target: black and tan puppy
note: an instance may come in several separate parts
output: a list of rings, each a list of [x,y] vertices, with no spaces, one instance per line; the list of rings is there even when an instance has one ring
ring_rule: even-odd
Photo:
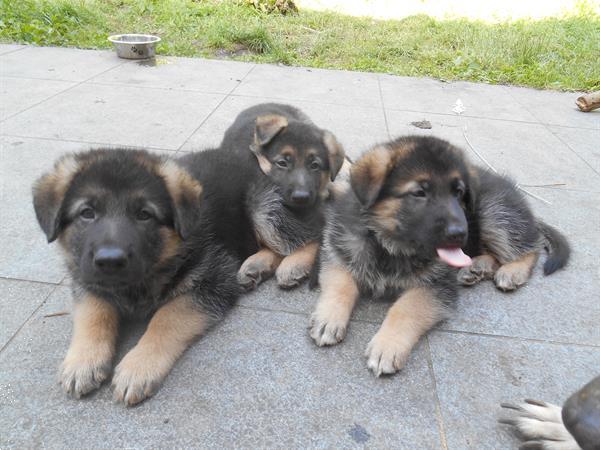
[[[323,224],[322,205],[328,194],[329,185],[335,178],[345,160],[343,149],[331,132],[316,127],[301,111],[291,106],[270,103],[253,106],[240,113],[225,134],[221,146],[221,150],[243,161],[250,179],[246,201],[247,212],[252,219],[254,232],[260,244],[260,250],[245,261],[239,272],[239,281],[246,289],[253,289],[261,282],[275,273],[279,287],[290,288],[296,286],[310,273],[318,248],[318,243]]]
[[[311,336],[319,346],[336,344],[344,338],[353,307],[359,296],[392,297],[394,301],[380,329],[369,344],[366,353],[369,368],[377,375],[395,372],[403,367],[414,345],[423,334],[447,316],[457,297],[457,267],[465,267],[459,278],[470,283],[486,277],[494,278],[498,287],[505,290],[514,289],[526,281],[543,245],[550,244],[551,252],[544,271],[550,273],[566,264],[569,250],[565,239],[550,227],[534,219],[521,193],[506,179],[470,166],[459,149],[442,140],[433,138],[409,136],[376,147],[364,154],[351,168],[351,188],[331,205],[323,235],[320,276],[321,295],[311,319]],[[462,248],[474,257],[473,264]]]
[[[210,151],[188,156],[178,162],[152,155],[144,151],[99,149],[65,156],[56,163],[54,169],[39,179],[33,189],[35,212],[49,242],[59,239],[73,282],[74,305],[72,342],[60,370],[59,379],[66,392],[78,398],[97,388],[111,373],[121,318],[151,318],[147,329],[138,343],[117,365],[112,381],[115,399],[132,406],[153,394],[187,346],[221,318],[234,304],[242,290],[235,277],[242,261],[256,250],[251,237],[244,235],[243,192],[239,185],[223,181],[222,172],[238,170],[220,151]]]

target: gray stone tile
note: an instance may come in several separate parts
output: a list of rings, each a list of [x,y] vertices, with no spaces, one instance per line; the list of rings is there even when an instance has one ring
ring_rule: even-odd
[[[562,127],[550,126],[549,129],[572,149],[576,154],[582,158],[600,175],[600,126],[596,129],[579,129]]]
[[[517,87],[509,87],[509,91],[514,99],[531,113],[540,122],[545,124],[566,126],[584,128],[600,129],[600,110],[585,113],[580,111],[576,106],[575,101],[581,94],[576,92],[563,92]]]
[[[279,102],[288,103],[301,109],[319,126],[329,130],[335,134],[350,156],[355,157],[368,148],[375,142],[388,139],[383,112],[375,108],[349,107],[337,105],[326,105],[318,103],[293,100],[284,100],[266,97],[248,97],[235,95],[227,98],[181,149],[185,152],[219,145],[226,130],[233,122],[238,113],[253,105],[266,102]]]
[[[19,78],[0,78],[0,122],[7,117],[16,114],[50,97],[75,85],[75,83],[71,82],[52,80],[39,80]]]
[[[144,147],[152,147],[176,150],[193,132],[218,104],[225,97],[221,95],[134,87],[83,84],[55,97],[52,101],[37,106],[4,122],[2,128],[4,133],[16,135]]]
[[[0,290],[2,293],[2,300],[0,303],[0,348],[2,348],[53,290],[56,286],[40,283],[36,283],[0,278]]]
[[[313,312],[320,294],[320,289],[310,290],[307,283],[302,284],[300,287],[289,290],[280,289],[274,279],[270,279],[259,286],[258,289],[242,297],[240,301],[240,306],[255,309],[263,309],[293,313],[305,316],[306,326],[308,326],[309,315]],[[390,301],[368,298],[361,298],[352,314],[352,321],[367,322],[380,326],[388,310],[391,305]]]
[[[453,114],[453,109],[458,99],[463,103],[465,110],[463,114],[467,116],[522,121],[535,121],[534,116],[515,100],[504,86],[465,82],[445,82],[424,78],[400,77],[388,75],[380,75],[380,81],[384,104],[386,109]]]
[[[23,77],[71,81],[83,81],[93,76],[124,63],[112,51],[85,50],[66,48],[28,46],[27,48],[17,52],[8,53],[0,56],[0,76]]]
[[[366,323],[354,328],[344,343],[334,348],[318,349],[309,341],[303,320],[294,315],[238,309],[184,355],[154,398],[131,410],[112,403],[110,389],[105,386],[97,393],[82,401],[67,399],[55,383],[55,372],[67,347],[71,325],[69,316],[44,317],[45,314],[64,310],[68,295],[67,288],[59,287],[37,315],[0,356],[0,389],[3,407],[0,425],[4,431],[0,437],[2,447],[78,447],[110,448],[117,447],[224,447],[251,448],[259,447],[298,448],[360,447],[361,443],[377,448],[397,446],[399,441],[407,448],[440,448],[433,395],[425,351],[422,346],[413,354],[406,369],[395,377],[375,379],[367,372],[361,354],[375,329]],[[121,353],[138,337],[141,327],[136,327],[123,347]]]
[[[26,46],[25,45],[15,44],[0,44],[0,55],[17,51],[26,48]]]
[[[511,339],[491,338],[437,332],[430,337],[430,341],[437,386],[449,449],[476,449],[481,450],[518,448],[518,443],[506,425],[497,423],[498,418],[507,416],[500,408],[500,402],[514,402],[529,398],[542,400],[561,405],[569,395],[597,375],[600,364],[600,349],[519,341]]]
[[[230,61],[211,60],[196,58],[186,58],[166,57],[158,56],[155,64],[144,61],[129,62],[93,78],[91,82],[98,83],[123,84],[147,87],[174,89],[195,90],[210,93],[228,93],[238,85],[243,78],[252,68],[254,64]]]
[[[287,67],[268,65],[257,65],[234,92],[237,95],[247,95],[272,98],[289,101],[300,100],[346,105],[354,107],[381,107],[379,88],[376,75],[368,73]]]
[[[445,329],[574,343],[600,346],[600,305],[597,300],[600,283],[600,270],[597,263],[597,256],[600,251],[600,243],[597,237],[597,226],[600,222],[600,209],[596,194],[548,189],[531,189],[537,194],[552,202],[550,206],[533,199],[531,204],[538,217],[562,231],[570,241],[573,251],[571,260],[566,268],[547,277],[542,274],[541,266],[547,255],[542,255],[530,281],[516,292],[506,294],[496,290],[490,280],[474,287],[462,289],[457,311],[452,320],[440,325]]]
[[[508,174],[520,184],[529,185],[548,185],[560,183],[571,189],[598,190],[598,175],[583,161],[574,155],[572,151],[543,125],[525,123],[463,117],[454,117],[445,121],[450,126],[442,132],[451,137],[451,142],[459,142],[462,132],[461,126],[466,126],[466,135],[476,151],[486,159],[499,173]],[[395,119],[395,114],[391,111],[388,115],[388,124],[391,135],[397,135],[396,124],[400,124],[400,131],[405,130],[406,117],[400,113],[399,119]],[[485,163],[472,151],[463,138],[464,145],[460,145],[471,160],[478,165],[486,167]],[[461,125],[457,128],[452,128],[452,125]]]
[[[444,139],[461,148],[466,149],[467,143],[463,136],[463,129],[466,122],[466,118],[453,115],[439,114],[423,112],[400,111],[387,109],[386,113],[389,131],[392,139],[405,135],[413,135],[432,136]],[[427,121],[431,125],[431,129],[426,129],[413,125],[413,122],[422,122]]]
[[[36,220],[32,204],[31,189],[34,181],[43,173],[51,168],[55,160],[63,153],[85,149],[84,145],[57,141],[39,140],[23,138],[0,137],[0,173],[1,185],[0,208],[4,211],[10,211],[0,215],[0,276],[14,278],[55,283],[59,283],[65,274],[61,256],[56,244],[49,245]]]
[[[509,174],[522,184],[541,185],[563,183],[566,188],[598,191],[599,176],[584,162],[577,158],[567,146],[542,125],[528,124],[480,119],[467,119],[468,127],[467,132],[469,139],[476,150],[482,154],[499,172]],[[470,157],[476,162],[478,158],[471,153]]]

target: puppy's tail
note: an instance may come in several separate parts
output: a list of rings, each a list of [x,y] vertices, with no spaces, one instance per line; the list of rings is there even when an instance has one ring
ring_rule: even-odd
[[[541,221],[538,221],[538,229],[545,239],[545,247],[548,253],[548,257],[544,263],[543,270],[545,275],[549,275],[565,266],[569,259],[571,252],[570,246],[565,236],[557,230],[549,225]]]

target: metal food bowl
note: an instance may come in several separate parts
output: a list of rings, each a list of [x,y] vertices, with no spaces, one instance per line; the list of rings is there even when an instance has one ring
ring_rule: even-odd
[[[108,40],[113,43],[118,56],[121,58],[132,59],[145,59],[155,57],[155,44],[162,40],[158,36],[143,34],[122,34],[109,36]]]

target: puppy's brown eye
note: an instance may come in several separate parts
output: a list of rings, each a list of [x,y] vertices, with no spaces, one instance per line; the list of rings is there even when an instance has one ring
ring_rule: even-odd
[[[317,161],[312,161],[309,167],[310,167],[311,170],[319,170],[321,167],[319,162]]]
[[[410,194],[415,197],[426,197],[426,193],[425,190],[421,189],[413,191]]]
[[[95,211],[90,207],[85,207],[87,208],[82,209],[80,213],[80,217],[85,220],[91,220],[95,219]]]
[[[276,163],[276,165],[280,168],[284,169],[288,167],[288,165],[287,161],[283,160],[278,160]]]
[[[152,218],[152,214],[149,211],[145,210],[141,210],[137,213],[136,218],[139,221],[146,221],[151,219]]]

